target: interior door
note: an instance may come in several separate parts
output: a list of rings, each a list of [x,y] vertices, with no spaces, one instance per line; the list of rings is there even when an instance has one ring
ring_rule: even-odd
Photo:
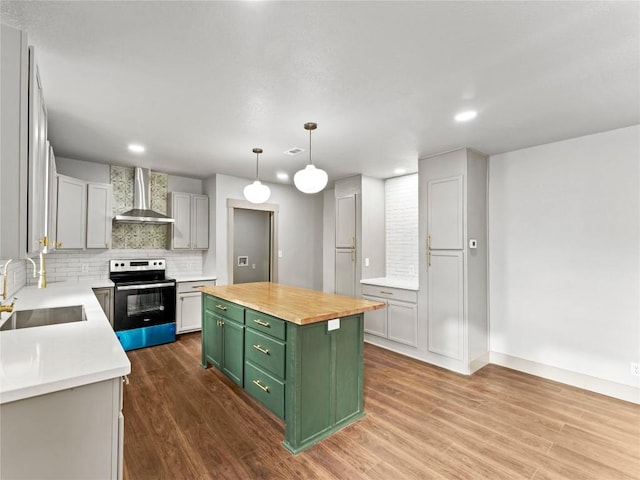
[[[271,212],[267,211],[236,208],[234,212],[233,255],[233,283],[264,282],[271,281],[270,275],[271,265]]]

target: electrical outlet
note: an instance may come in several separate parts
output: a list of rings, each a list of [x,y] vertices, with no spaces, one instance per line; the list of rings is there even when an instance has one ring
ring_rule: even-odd
[[[88,264],[81,264],[81,270],[83,273],[87,273],[89,270]]]
[[[632,376],[640,376],[640,363],[631,362],[630,365],[630,372]]]

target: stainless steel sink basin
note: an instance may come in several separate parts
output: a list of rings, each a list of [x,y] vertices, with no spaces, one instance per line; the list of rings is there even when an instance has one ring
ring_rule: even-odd
[[[84,309],[81,304],[76,306],[71,306],[52,308],[48,308],[29,310],[15,311],[0,328],[0,331],[7,330],[18,329],[57,324],[81,321],[86,321],[86,317]]]

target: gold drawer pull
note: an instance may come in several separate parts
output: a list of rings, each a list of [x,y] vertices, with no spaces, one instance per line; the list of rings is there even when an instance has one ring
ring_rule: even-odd
[[[268,322],[261,321],[260,319],[254,319],[254,322],[264,327],[270,327],[270,323]]]
[[[393,295],[393,292],[385,291],[380,291],[381,294],[384,294]]]
[[[260,380],[253,380],[253,383],[257,386],[262,390],[267,393],[269,392],[269,387],[267,386],[262,385],[260,382]]]
[[[221,310],[226,311],[227,309],[228,308],[224,306],[219,304],[216,304],[215,307]]]
[[[266,355],[269,355],[269,350],[267,349],[262,348],[261,345],[253,345],[254,348],[262,353]]]

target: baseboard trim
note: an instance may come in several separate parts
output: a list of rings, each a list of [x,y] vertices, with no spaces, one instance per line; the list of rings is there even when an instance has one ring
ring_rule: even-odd
[[[618,383],[563,369],[546,365],[520,358],[497,352],[491,351],[489,357],[490,363],[502,366],[526,373],[562,383],[640,405],[640,388]]]

